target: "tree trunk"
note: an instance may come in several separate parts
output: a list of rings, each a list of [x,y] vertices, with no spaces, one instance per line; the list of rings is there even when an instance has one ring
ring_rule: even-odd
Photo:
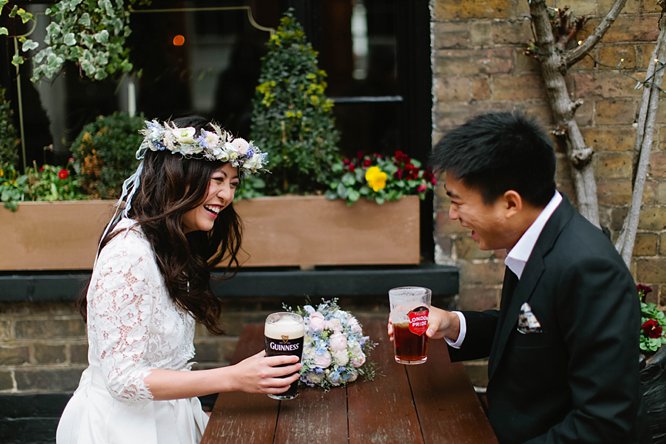
[[[639,219],[644,189],[653,141],[657,114],[662,84],[664,76],[664,64],[666,60],[666,18],[663,14],[666,2],[661,1],[662,13],[659,24],[660,31],[646,75],[646,79],[643,83],[643,92],[637,124],[637,132],[634,153],[637,158],[633,182],[632,199],[628,214],[624,222],[622,231],[616,243],[616,248],[622,256],[626,264],[630,266]]]
[[[599,227],[599,215],[596,182],[591,162],[593,154],[592,148],[586,146],[577,123],[574,118],[575,112],[582,102],[573,102],[564,78],[567,68],[564,47],[556,42],[551,25],[545,0],[530,0],[529,4],[541,68],[550,107],[556,126],[556,135],[565,137],[566,143],[566,153],[570,162],[578,206],[580,213],[595,225]]]

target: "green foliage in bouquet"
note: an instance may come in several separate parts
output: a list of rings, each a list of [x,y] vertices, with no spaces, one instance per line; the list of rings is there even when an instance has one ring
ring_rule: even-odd
[[[17,135],[12,119],[12,112],[10,103],[6,100],[5,89],[0,86],[0,168],[4,170],[8,167],[16,167],[18,160],[18,145],[20,140]]]
[[[144,126],[144,116],[138,116],[132,117],[125,113],[116,112],[110,115],[98,117],[95,121],[85,125],[71,146],[71,151],[74,157],[74,166],[79,178],[83,190],[92,198],[113,199],[119,197],[123,181],[135,171],[138,162],[135,154],[143,139],[139,132]]]
[[[289,9],[282,18],[277,32],[272,34],[267,44],[268,51],[262,60],[261,72],[253,103],[252,125],[251,130],[253,141],[268,153],[270,174],[265,177],[265,194],[274,195],[289,193],[311,193],[325,190],[331,179],[330,166],[339,160],[338,140],[339,134],[335,127],[332,111],[333,102],[325,96],[325,71],[318,69],[317,53],[306,39],[303,29]]]
[[[393,156],[386,156],[376,153],[366,156],[360,151],[355,158],[346,158],[332,165],[332,171],[336,177],[329,185],[326,195],[329,199],[344,199],[350,205],[362,198],[374,201],[379,204],[389,201],[395,201],[406,195],[418,195],[420,199],[424,199],[428,191],[432,191],[437,181],[429,168],[423,168],[418,160],[412,158],[398,149]]]

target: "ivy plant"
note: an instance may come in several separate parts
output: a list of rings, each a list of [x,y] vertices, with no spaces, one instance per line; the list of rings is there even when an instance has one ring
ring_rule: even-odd
[[[44,12],[50,19],[44,39],[44,46],[40,48],[39,43],[25,36],[19,37],[22,52],[36,51],[33,56],[34,66],[32,80],[51,79],[60,72],[65,62],[70,61],[77,65],[82,75],[94,80],[101,80],[114,75],[130,72],[133,68],[129,58],[129,49],[125,43],[131,32],[128,5],[148,5],[150,0],[59,0]],[[23,24],[33,20],[33,15],[21,8],[14,6],[7,16],[11,18],[20,18]],[[15,54],[11,62],[17,66],[23,63],[25,58],[20,54]],[[7,27],[0,27],[0,35],[8,35]],[[3,8],[9,0],[0,0],[0,15]]]
[[[317,53],[306,39],[303,28],[294,17],[292,10],[288,10],[282,18],[277,31],[272,34],[267,44],[267,54],[263,57],[259,80],[253,103],[251,132],[254,142],[268,153],[270,174],[266,175],[263,193],[271,195],[293,193],[323,192],[331,178],[330,166],[340,159],[338,144],[339,133],[336,129],[332,112],[333,102],[325,96],[326,73],[318,67]]]

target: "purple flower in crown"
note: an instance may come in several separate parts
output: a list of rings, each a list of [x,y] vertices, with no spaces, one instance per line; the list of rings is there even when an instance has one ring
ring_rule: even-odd
[[[159,140],[155,140],[151,142],[154,147],[159,151],[163,151],[167,149],[166,145],[164,144]]]

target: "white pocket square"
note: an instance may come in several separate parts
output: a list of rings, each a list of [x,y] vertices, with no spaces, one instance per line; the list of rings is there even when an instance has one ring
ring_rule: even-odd
[[[533,313],[531,307],[526,301],[521,307],[519,316],[517,329],[521,334],[540,333],[542,332],[541,324]]]

